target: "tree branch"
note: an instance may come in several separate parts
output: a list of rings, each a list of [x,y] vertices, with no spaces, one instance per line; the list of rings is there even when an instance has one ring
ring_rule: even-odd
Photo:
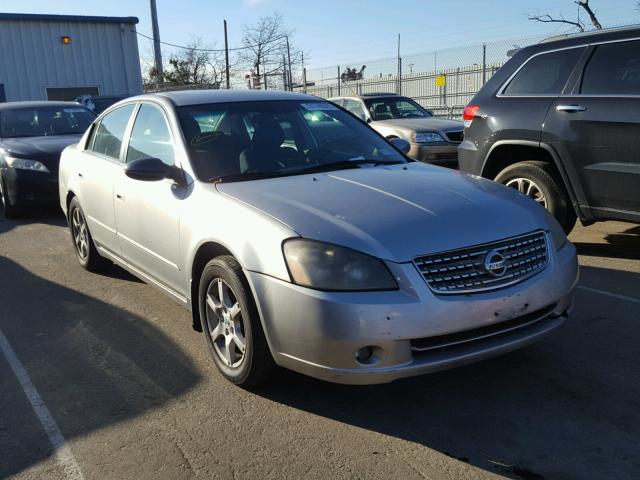
[[[603,28],[589,4],[589,0],[575,0],[574,3],[581,7],[586,11],[590,18],[591,23],[595,28],[599,30],[603,29]]]
[[[584,25],[579,21],[574,22],[574,21],[567,20],[563,17],[557,19],[552,17],[548,14],[543,15],[538,15],[532,16],[534,15],[528,17],[529,20],[536,21],[544,23],[562,23],[572,25],[580,30],[580,32],[584,32]]]

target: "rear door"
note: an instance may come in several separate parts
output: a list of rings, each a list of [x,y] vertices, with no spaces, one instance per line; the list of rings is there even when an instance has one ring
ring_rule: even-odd
[[[93,239],[98,245],[114,253],[119,254],[120,250],[116,234],[116,227],[113,196],[114,186],[122,173],[123,169],[121,153],[124,135],[134,108],[134,104],[128,104],[108,113],[94,128],[83,157],[83,163],[79,165],[78,171],[80,191],[80,201],[87,219]]]
[[[581,193],[580,204],[596,218],[636,219],[640,212],[640,40],[631,40],[592,45],[582,71],[570,93],[557,99],[549,113],[545,128],[544,139],[551,143],[572,170],[579,185],[575,190]]]
[[[486,122],[474,122],[474,128],[482,128],[491,131],[492,143],[503,139],[508,140],[516,139],[536,142],[540,141],[544,121],[551,104],[561,94],[583,51],[584,47],[542,52],[531,56],[505,83],[498,92],[495,101],[491,101],[487,106],[481,105],[481,112],[486,115]]]

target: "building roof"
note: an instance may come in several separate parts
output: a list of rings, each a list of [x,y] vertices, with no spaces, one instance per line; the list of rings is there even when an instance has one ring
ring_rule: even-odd
[[[33,14],[11,13],[0,13],[0,21],[4,20],[17,21],[29,21],[52,22],[67,22],[90,23],[98,23],[137,24],[140,20],[136,17],[119,17],[97,16],[64,15],[46,14]]]
[[[76,102],[68,101],[39,101],[26,101],[8,102],[0,103],[0,110],[7,110],[23,108],[57,107],[65,107],[84,108],[84,106]]]
[[[262,90],[235,89],[227,90],[200,89],[202,90],[192,90],[172,91],[150,94],[150,96],[159,96],[167,98],[177,106],[194,105],[216,103],[235,102],[258,101],[302,100],[325,100],[314,96],[299,93],[270,90],[266,91]]]

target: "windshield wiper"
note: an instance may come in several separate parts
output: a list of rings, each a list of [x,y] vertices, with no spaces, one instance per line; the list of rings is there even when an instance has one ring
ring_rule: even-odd
[[[221,183],[243,181],[255,180],[260,179],[275,178],[285,176],[286,174],[282,172],[272,171],[265,172],[261,171],[252,171],[238,174],[231,174],[213,177],[208,180],[208,182],[215,183]]]
[[[346,169],[357,168],[361,165],[371,165],[375,166],[384,165],[391,165],[405,163],[404,161],[396,160],[367,159],[363,157],[356,157],[349,160],[344,160],[326,163],[315,165],[298,170],[295,171],[296,174],[305,173],[315,173],[327,171]]]

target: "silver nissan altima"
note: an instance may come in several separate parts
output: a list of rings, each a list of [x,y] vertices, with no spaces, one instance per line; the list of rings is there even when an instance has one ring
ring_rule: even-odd
[[[555,220],[533,200],[497,183],[407,159],[402,140],[392,144],[343,109],[315,97],[294,93],[245,91],[185,91],[131,97],[114,105],[96,119],[79,143],[63,151],[60,168],[60,203],[67,217],[77,259],[88,270],[97,270],[108,261],[116,263],[192,310],[193,327],[202,332],[215,365],[225,377],[236,384],[249,385],[265,380],[276,365],[326,380],[351,384],[381,383],[465,364],[523,347],[560,326],[570,311],[578,273],[575,249]]]

